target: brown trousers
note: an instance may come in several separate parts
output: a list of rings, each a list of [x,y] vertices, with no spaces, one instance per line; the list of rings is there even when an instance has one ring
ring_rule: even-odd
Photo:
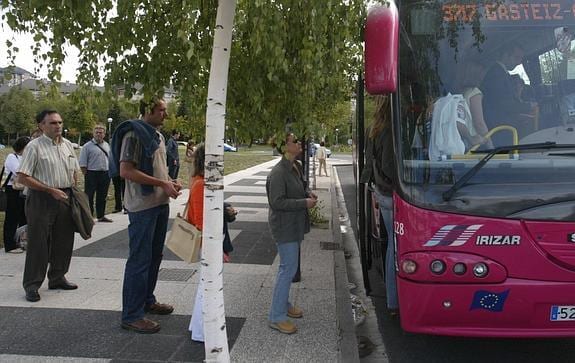
[[[63,278],[68,271],[73,250],[74,237],[75,229],[70,206],[63,202],[57,201],[47,193],[33,190],[29,190],[25,208],[28,224],[28,241],[23,281],[24,290],[35,290],[39,289],[45,278],[49,263],[48,280],[56,282]],[[66,194],[70,195],[71,190],[66,190]]]

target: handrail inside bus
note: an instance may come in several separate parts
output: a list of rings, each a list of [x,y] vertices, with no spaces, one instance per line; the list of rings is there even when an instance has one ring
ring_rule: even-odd
[[[513,145],[518,145],[519,143],[519,139],[517,129],[512,126],[508,125],[500,125],[490,130],[485,136],[485,138],[489,138],[494,134],[500,131],[510,131],[512,134],[512,139]],[[470,148],[470,149],[467,153],[467,155],[473,154],[477,154],[475,152],[481,145],[482,144],[477,144]],[[518,154],[518,150],[514,150],[514,154],[516,155]]]

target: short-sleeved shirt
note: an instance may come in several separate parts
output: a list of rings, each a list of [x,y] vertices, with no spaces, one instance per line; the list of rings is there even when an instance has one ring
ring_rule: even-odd
[[[18,172],[34,178],[45,185],[52,188],[68,188],[74,185],[74,172],[79,171],[79,164],[71,142],[64,138],[60,138],[60,142],[56,142],[47,136],[43,135],[29,142],[24,150],[20,166]]]
[[[471,106],[471,98],[477,95],[482,95],[482,93],[480,89],[476,87],[472,88],[468,88],[464,91],[463,95],[469,107]],[[474,127],[473,122],[471,122],[467,125],[470,135],[473,136],[477,135],[477,132]]]
[[[126,179],[125,185],[124,204],[126,208],[129,212],[136,212],[156,207],[157,206],[169,203],[169,197],[161,187],[154,186],[151,194],[143,195],[141,185]],[[141,143],[133,131],[129,131],[125,135],[122,142],[120,158],[120,162],[131,162],[139,169],[140,156],[143,151]],[[166,163],[166,150],[164,137],[157,131],[160,141],[159,148],[154,152],[152,160],[153,166],[153,177],[163,180],[170,180]]]
[[[110,153],[110,148],[109,144],[105,141],[99,144],[98,145],[94,139],[84,144],[80,153],[79,162],[80,167],[84,167],[90,171],[107,171],[109,168],[108,160],[108,156]]]
[[[6,172],[6,176],[10,175],[11,173],[10,179],[7,184],[8,185],[12,186],[18,170],[20,165],[21,156],[15,153],[12,153],[7,156],[4,164]]]

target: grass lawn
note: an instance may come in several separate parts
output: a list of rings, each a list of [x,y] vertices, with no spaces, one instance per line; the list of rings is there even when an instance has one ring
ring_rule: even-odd
[[[224,175],[227,175],[273,159],[271,146],[266,146],[254,145],[251,149],[246,147],[241,147],[238,152],[226,152],[224,155]],[[189,183],[187,179],[188,171],[188,164],[184,162],[185,152],[185,147],[180,146],[179,151],[181,164],[178,179],[186,189]],[[106,206],[107,213],[111,213],[114,207],[114,188],[113,183],[110,183]],[[0,212],[0,247],[3,247],[3,234],[4,212]],[[7,148],[0,150],[0,160],[3,164],[6,157],[9,153],[13,152],[12,148]],[[84,190],[84,178],[80,176],[78,186],[82,190]],[[77,149],[78,156],[80,151]],[[8,175],[5,173],[4,178]]]

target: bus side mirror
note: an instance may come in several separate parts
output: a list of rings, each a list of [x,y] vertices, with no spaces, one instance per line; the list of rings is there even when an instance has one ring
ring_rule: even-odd
[[[385,94],[395,92],[397,87],[397,83],[399,28],[398,10],[394,2],[390,1],[387,5],[380,5],[372,7],[368,12],[364,36],[365,42],[365,83],[367,91],[371,94]]]

